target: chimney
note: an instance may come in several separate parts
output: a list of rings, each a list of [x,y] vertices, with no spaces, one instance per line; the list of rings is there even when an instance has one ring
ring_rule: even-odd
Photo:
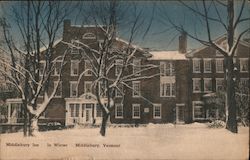
[[[63,29],[63,40],[65,41],[69,41],[68,36],[69,38],[69,32],[71,24],[71,21],[69,19],[65,19],[67,20],[64,20]]]
[[[187,33],[183,31],[179,37],[179,53],[186,53],[187,51]]]
[[[64,29],[68,28],[69,26],[70,28],[71,22],[69,19],[67,19],[65,20],[64,21]]]

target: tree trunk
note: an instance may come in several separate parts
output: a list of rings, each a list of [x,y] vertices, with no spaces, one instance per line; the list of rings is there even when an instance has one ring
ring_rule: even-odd
[[[38,117],[34,116],[30,119],[30,120],[29,136],[37,136],[38,132]]]
[[[24,137],[28,136],[27,135],[28,127],[28,116],[27,111],[28,110],[24,109],[24,124],[23,129]]]
[[[226,61],[227,63],[227,80],[226,78],[227,86],[226,84],[227,90],[227,96],[228,114],[228,120],[225,128],[234,133],[236,133],[238,132],[237,125],[237,115],[236,117],[237,112],[236,105],[235,92],[234,71],[233,57],[229,56],[231,57],[227,57]]]
[[[101,135],[104,136],[106,135],[106,127],[108,119],[109,119],[110,113],[106,114],[108,113],[104,113],[103,115],[101,127],[100,132]]]

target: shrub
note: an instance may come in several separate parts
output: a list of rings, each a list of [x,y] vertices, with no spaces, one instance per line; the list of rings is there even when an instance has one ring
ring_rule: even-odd
[[[225,122],[220,120],[217,120],[213,121],[210,123],[208,125],[209,128],[224,128],[226,124],[225,123]]]

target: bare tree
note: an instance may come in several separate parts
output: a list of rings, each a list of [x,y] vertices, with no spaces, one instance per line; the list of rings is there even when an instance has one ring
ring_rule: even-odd
[[[190,29],[186,28],[184,24],[177,24],[174,18],[173,20],[165,11],[162,15],[164,21],[171,25],[175,29],[180,32],[186,32],[189,37],[195,40],[204,45],[209,46],[220,52],[224,57],[225,66],[226,70],[226,97],[227,101],[226,112],[228,112],[227,129],[234,133],[238,132],[237,126],[236,113],[235,87],[235,81],[232,79],[235,75],[235,66],[233,62],[233,58],[235,54],[236,50],[241,39],[246,33],[250,31],[249,25],[243,29],[239,29],[245,24],[250,22],[250,17],[247,17],[243,14],[247,4],[246,0],[241,1],[237,1],[237,4],[241,4],[237,7],[233,0],[222,1],[218,0],[205,1],[205,0],[197,2],[190,2],[190,4],[187,2],[179,0],[179,4],[193,14],[196,20],[200,22],[200,27],[205,29],[206,37],[199,36],[196,31],[190,31]],[[224,48],[217,44],[213,41],[214,29],[213,31],[212,25],[217,25],[218,28],[222,27],[226,34],[227,38],[227,48]],[[211,13],[215,13],[212,17]],[[195,25],[194,29],[197,29]]]
[[[8,68],[10,72],[7,72],[3,70],[0,71],[3,75],[7,77],[9,83],[15,86],[20,93],[25,112],[25,119],[24,126],[29,125],[29,136],[35,136],[38,131],[38,119],[45,110],[49,103],[56,93],[58,87],[61,79],[61,75],[65,57],[67,50],[61,55],[57,57],[54,56],[54,47],[58,33],[60,32],[60,28],[64,18],[68,15],[69,11],[67,7],[67,3],[54,2],[48,1],[44,2],[38,1],[28,1],[26,2],[19,2],[13,6],[10,15],[11,17],[2,17],[0,22],[3,30],[5,45],[3,51],[10,56],[10,61],[6,62],[6,59],[0,59],[0,62],[5,64]],[[55,70],[59,72],[55,85],[51,86],[51,75]],[[11,27],[17,27],[18,32],[14,32]],[[26,136],[27,127],[24,127],[24,135]],[[56,62],[59,60],[62,62],[59,67]],[[41,102],[38,101],[41,95],[43,97]],[[20,36],[16,36],[17,33],[20,33]],[[8,22],[8,18],[11,20]]]
[[[125,95],[123,87],[133,90],[132,81],[144,80],[159,75],[158,73],[154,74],[150,74],[150,70],[159,67],[151,64],[133,63],[133,60],[139,57],[144,57],[145,52],[143,49],[131,44],[135,37],[143,27],[143,23],[142,12],[134,5],[132,5],[133,18],[128,21],[129,18],[125,16],[124,8],[116,1],[110,1],[108,2],[91,2],[89,14],[85,11],[85,15],[90,16],[92,22],[95,24],[96,28],[101,30],[102,39],[96,44],[98,44],[97,48],[93,48],[91,45],[78,40],[74,40],[73,43],[63,42],[72,48],[75,48],[81,51],[83,59],[81,60],[89,60],[91,67],[83,71],[78,78],[78,84],[86,72],[91,72],[94,77],[94,80],[92,85],[93,91],[102,110],[102,122],[100,130],[100,135],[105,136],[106,132],[106,126],[111,113],[114,110],[115,92],[119,92],[123,97],[120,103],[122,103]],[[127,32],[128,41],[125,41],[117,37],[117,32],[121,21],[123,26],[125,24],[130,27]],[[134,68],[132,73],[132,68]]]

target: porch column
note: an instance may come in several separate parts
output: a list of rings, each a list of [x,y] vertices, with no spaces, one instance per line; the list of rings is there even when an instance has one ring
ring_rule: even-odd
[[[65,122],[65,126],[68,126],[69,116],[69,105],[67,101],[66,103],[66,115]]]
[[[82,112],[82,105],[84,104],[80,103],[79,104],[79,116],[78,114],[79,122],[82,123],[83,123]]]
[[[10,124],[11,122],[11,104],[12,103],[8,102],[8,122],[6,123]]]

